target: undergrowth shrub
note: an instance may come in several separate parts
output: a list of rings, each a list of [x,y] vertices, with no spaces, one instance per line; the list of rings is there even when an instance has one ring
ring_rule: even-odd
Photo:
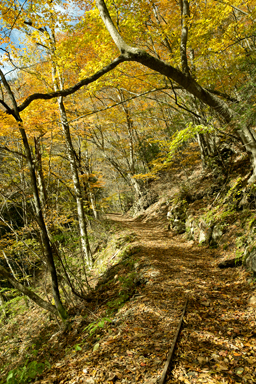
[[[38,375],[42,374],[42,373],[46,367],[50,368],[50,366],[49,362],[42,363],[35,361],[28,362],[26,362],[26,363],[23,367],[19,367],[14,369],[9,372],[6,379],[5,384],[22,384],[29,383]],[[4,384],[3,380],[0,384]]]

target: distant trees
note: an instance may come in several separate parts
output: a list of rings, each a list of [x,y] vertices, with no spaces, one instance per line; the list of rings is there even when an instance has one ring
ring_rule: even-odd
[[[228,124],[236,121],[237,117],[236,109],[231,107],[228,103],[224,101],[221,93],[217,97],[215,90],[209,90],[200,84],[190,71],[187,59],[187,49],[189,26],[193,27],[193,21],[190,17],[189,5],[186,0],[180,2],[181,19],[182,23],[180,43],[180,58],[181,70],[176,68],[160,58],[148,53],[140,48],[127,44],[114,24],[107,8],[104,0],[95,0],[103,21],[116,46],[125,60],[134,61],[139,63],[161,74],[174,81],[186,91],[190,94],[197,98],[213,110]],[[242,124],[241,126],[237,126],[236,133],[240,139],[251,158],[253,174],[248,182],[252,183],[256,180],[256,135],[250,124]],[[239,14],[239,24],[235,13],[235,20],[230,28],[237,37],[237,29],[241,22],[241,17],[240,13],[247,16],[246,22],[251,24],[251,30],[254,35],[255,31],[255,23],[250,21],[248,12],[242,11],[235,7],[236,12]],[[225,27],[232,18],[232,10],[224,15],[224,19],[219,17],[217,19],[219,28]],[[252,55],[255,50],[253,39],[251,44],[249,44]],[[243,53],[246,54],[247,48],[242,46]],[[239,46],[238,40],[232,43]],[[207,49],[214,49],[208,44]],[[253,10],[250,9],[250,14],[253,15]],[[208,11],[213,7],[206,7]],[[241,39],[248,39],[247,35]],[[224,40],[222,44],[228,43]],[[244,27],[241,33],[245,32]]]
[[[76,286],[72,276],[74,266],[65,261],[57,234],[67,224],[69,215],[77,221],[80,244],[73,242],[81,251],[84,276],[93,263],[89,241],[88,230],[93,217],[98,220],[100,210],[107,200],[106,195],[117,196],[122,210],[122,186],[129,186],[136,201],[146,192],[148,179],[159,170],[167,158],[170,144],[171,150],[175,147],[177,138],[185,141],[198,140],[202,160],[205,166],[209,158],[219,155],[219,139],[235,141],[250,155],[252,174],[248,182],[253,183],[256,179],[256,136],[254,127],[255,81],[255,8],[252,0],[243,5],[237,0],[230,4],[212,0],[208,2],[168,1],[122,1],[108,2],[96,0],[96,9],[91,1],[78,0],[77,5],[85,14],[73,19],[69,1],[35,0],[23,4],[1,0],[0,7],[2,22],[2,63],[16,71],[11,79],[1,69],[0,126],[0,157],[7,163],[1,166],[5,173],[0,176],[1,190],[0,203],[3,208],[5,201],[12,201],[21,213],[19,225],[8,224],[13,230],[13,244],[21,239],[28,250],[29,240],[23,237],[25,232],[33,229],[36,252],[47,264],[50,272],[56,311],[64,321],[68,317],[59,290],[58,274],[62,272],[71,291],[82,297],[86,278]],[[1,269],[0,274],[18,288],[20,283],[5,269]],[[10,41],[12,30],[18,31],[23,40],[20,46]],[[7,247],[3,232],[2,237],[3,247]],[[100,201],[105,183],[104,200]],[[183,134],[178,137],[176,133],[182,130]],[[91,158],[98,159],[92,165]]]

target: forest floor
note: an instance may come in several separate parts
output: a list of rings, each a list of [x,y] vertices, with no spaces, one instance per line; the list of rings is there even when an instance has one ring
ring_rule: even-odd
[[[109,268],[88,296],[88,302],[82,303],[76,308],[68,332],[59,332],[54,319],[50,320],[39,308],[34,307],[14,320],[18,323],[6,325],[4,331],[8,338],[6,350],[11,360],[9,349],[14,345],[19,345],[18,354],[21,358],[25,351],[35,353],[37,362],[48,360],[51,366],[38,377],[36,383],[44,384],[85,383],[91,384],[116,383],[137,383],[150,384],[157,383],[162,374],[169,351],[187,298],[188,303],[181,332],[177,343],[173,360],[165,383],[216,383],[256,383],[256,303],[250,298],[255,297],[255,285],[249,275],[242,267],[223,269],[218,268],[218,263],[223,256],[220,250],[198,245],[186,239],[186,235],[174,235],[171,231],[167,231],[167,222],[165,217],[132,219],[118,215],[109,215],[108,219],[113,233],[118,235],[123,247],[122,238],[129,242],[129,250],[125,252],[122,259],[116,260],[118,252],[114,253],[106,262]],[[13,345],[10,336],[11,330],[18,338]],[[24,325],[15,331],[22,320]]]
[[[165,383],[256,383],[256,324],[255,303],[249,301],[255,289],[255,285],[248,283],[249,274],[240,267],[220,270],[217,266],[219,258],[218,250],[196,245],[181,235],[174,236],[171,232],[166,230],[166,221],[150,221],[146,222],[125,218],[119,215],[110,215],[110,219],[120,233],[137,235],[131,245],[135,252],[130,252],[130,257],[133,261],[134,272],[140,281],[131,298],[119,309],[111,320],[104,321],[106,312],[106,303],[112,297],[119,297],[114,292],[125,280],[125,268],[117,270],[117,265],[112,268],[113,272],[105,286],[98,294],[97,305],[94,299],[88,304],[96,319],[104,318],[101,324],[95,322],[95,327],[89,336],[83,332],[84,326],[82,321],[73,324],[73,329],[66,335],[60,335],[50,339],[52,354],[52,367],[35,383],[117,383],[135,383],[154,384],[161,377],[168,353],[174,337],[186,299],[188,298],[188,304],[182,328],[167,378]],[[67,345],[71,347],[67,353]]]

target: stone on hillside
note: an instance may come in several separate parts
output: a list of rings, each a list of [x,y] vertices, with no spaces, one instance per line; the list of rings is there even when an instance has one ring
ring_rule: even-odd
[[[195,221],[193,217],[194,216],[189,216],[185,223],[185,227],[186,231],[188,234],[189,239],[193,239],[194,241],[195,237]]]
[[[186,209],[187,205],[186,201],[182,200],[184,201],[180,201],[173,206],[168,212],[167,215],[167,219],[169,220],[171,229],[178,234],[184,233],[186,230],[185,224],[186,220]]]
[[[242,209],[246,209],[246,208],[250,209],[254,209],[256,208],[255,191],[255,187],[252,187],[248,180],[248,184],[247,187],[242,190],[241,193],[241,200],[239,201],[238,208]]]
[[[253,271],[254,276],[256,276],[256,249],[253,249],[247,256],[245,262],[246,267],[250,270]]]
[[[252,296],[249,300],[249,306],[254,307],[256,307],[256,296]]]
[[[158,195],[154,192],[148,192],[140,198],[139,203],[141,207],[145,210],[151,205],[158,201]]]
[[[223,231],[220,225],[218,225],[218,224],[214,226],[212,231],[211,238],[212,239],[214,243],[218,243],[218,242],[222,236],[223,235]]]
[[[177,234],[181,234],[185,232],[185,223],[179,219],[174,219],[173,222],[172,228]]]
[[[210,223],[209,224],[202,220],[199,224],[200,231],[199,236],[199,244],[209,244],[210,241],[212,236],[213,229],[213,225],[214,224]]]
[[[242,198],[239,203],[238,206],[240,209],[244,209],[248,207],[249,205],[248,196],[245,191],[245,189],[242,193]]]
[[[241,266],[243,263],[243,256],[239,257],[237,257],[232,259],[228,259],[223,261],[218,264],[218,267],[222,269],[225,268],[231,268]]]
[[[158,201],[158,194],[152,191],[151,192],[147,192],[145,193],[136,201],[134,203],[130,210],[130,214],[133,216],[135,216],[144,211],[149,207]]]

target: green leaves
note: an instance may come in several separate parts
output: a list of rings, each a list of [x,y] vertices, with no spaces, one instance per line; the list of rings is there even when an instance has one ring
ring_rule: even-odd
[[[171,161],[176,152],[187,142],[192,139],[198,134],[201,133],[211,132],[215,129],[214,128],[210,126],[198,125],[193,125],[192,123],[188,123],[186,128],[180,131],[179,131],[174,134],[170,143],[170,148],[169,146],[170,151],[167,158],[167,162]]]
[[[49,368],[49,364],[47,361],[44,365],[44,363],[38,363],[37,361],[33,361],[28,364],[10,371],[8,375],[6,380],[6,384],[17,384],[28,383],[32,381],[38,374],[41,375],[47,365]]]
[[[104,318],[103,318],[99,321],[98,322],[96,321],[88,325],[84,330],[85,331],[89,331],[90,336],[94,334],[97,330],[99,328],[103,328],[107,322],[111,322],[112,320],[106,317]]]

